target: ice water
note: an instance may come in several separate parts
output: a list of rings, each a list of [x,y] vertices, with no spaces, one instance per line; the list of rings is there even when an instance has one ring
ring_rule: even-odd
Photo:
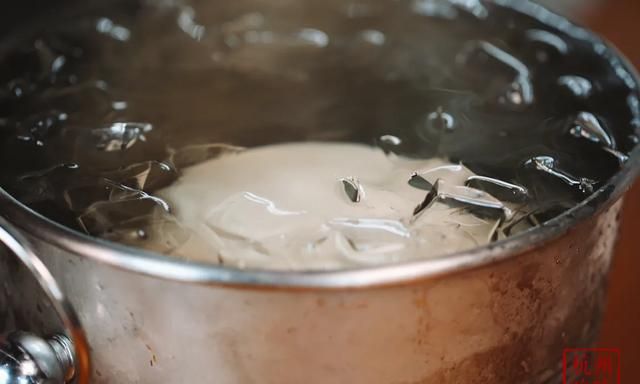
[[[151,0],[100,2],[59,11],[56,15],[22,27],[0,43],[0,181],[3,188],[41,214],[87,234],[175,256],[238,267],[314,269],[342,268],[434,257],[504,239],[550,221],[599,190],[626,163],[640,125],[640,105],[635,77],[605,44],[582,29],[538,7],[529,7],[526,15],[502,1],[412,0],[388,1],[206,1]],[[269,217],[260,225],[265,208],[287,206],[289,199],[269,200],[248,189],[221,198],[206,219],[206,230],[199,231],[180,214],[173,187],[182,180],[206,180],[213,194],[228,182],[222,171],[209,176],[192,171],[203,164],[271,149],[291,150],[298,178],[286,178],[291,166],[286,160],[262,171],[276,176],[260,179],[260,186],[275,182],[280,190],[314,179],[314,168],[305,169],[305,156],[296,150],[311,144],[313,156],[324,153],[334,159],[336,147],[347,145],[354,150],[341,158],[346,165],[374,155],[372,166],[361,172],[376,177],[375,164],[392,164],[389,178],[402,184],[401,213],[372,217],[357,210],[377,195],[376,206],[393,206],[394,197],[383,183],[373,187],[355,173],[331,178],[319,187],[349,207],[350,216],[324,217],[303,236],[294,231],[309,224],[310,218],[280,214],[276,227]],[[251,164],[238,170],[252,187],[258,179]],[[313,208],[312,189],[295,192]],[[231,232],[224,217],[245,217]],[[450,176],[432,172],[449,166]],[[272,231],[267,238],[254,238],[265,229]],[[359,157],[357,148],[366,148],[369,152]],[[303,254],[306,262],[290,261]],[[467,233],[482,225],[482,233]],[[430,216],[429,226],[418,224]]]

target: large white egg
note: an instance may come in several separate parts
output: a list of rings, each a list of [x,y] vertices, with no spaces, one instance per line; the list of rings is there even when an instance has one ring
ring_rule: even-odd
[[[160,191],[159,195],[169,202],[178,221],[192,232],[191,239],[173,251],[174,255],[190,259],[246,268],[305,270],[347,268],[434,257],[488,243],[497,221],[477,217],[460,208],[453,208],[438,201],[416,217],[413,213],[429,192],[408,184],[414,172],[430,183],[440,180],[444,189],[460,187],[472,173],[463,166],[449,163],[440,159],[416,160],[386,154],[380,149],[357,144],[319,143],[296,143],[261,147],[219,157],[185,169],[180,179],[171,186]]]

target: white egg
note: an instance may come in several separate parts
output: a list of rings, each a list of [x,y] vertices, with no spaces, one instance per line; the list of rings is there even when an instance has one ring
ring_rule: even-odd
[[[442,188],[460,187],[472,173],[465,167],[439,159],[417,160],[385,154],[379,149],[362,145],[338,143],[296,143],[261,147],[219,157],[185,169],[180,179],[171,186],[160,191],[159,195],[170,203],[179,222],[193,232],[191,239],[174,251],[174,255],[197,261],[217,262],[236,267],[269,269],[308,270],[345,268],[435,257],[488,243],[497,221],[481,219],[460,208],[454,208],[437,201],[418,215],[413,214],[428,194],[428,185],[440,180]],[[409,184],[412,175],[417,173],[427,188],[421,189]]]

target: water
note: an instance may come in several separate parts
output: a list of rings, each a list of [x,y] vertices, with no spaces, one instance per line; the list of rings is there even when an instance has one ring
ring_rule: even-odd
[[[443,158],[474,173],[457,185],[436,180],[428,169],[408,171],[405,183],[420,193],[408,211],[409,217],[388,222],[378,217],[373,230],[368,217],[328,220],[315,240],[280,239],[277,246],[308,250],[319,258],[328,250],[340,249],[354,265],[390,262],[407,243],[398,228],[417,238],[422,235],[411,228],[435,204],[462,211],[490,225],[489,241],[499,240],[538,225],[577,204],[603,185],[628,159],[628,154],[636,144],[640,115],[637,87],[630,73],[597,42],[590,40],[581,29],[556,19],[556,28],[492,2],[431,0],[371,1],[233,1],[116,1],[70,9],[46,20],[28,25],[0,42],[0,185],[34,209],[74,229],[119,242],[186,257],[184,249],[203,242],[174,215],[172,203],[156,192],[174,184],[190,166],[268,145],[311,141],[360,143],[380,148],[390,160]],[[256,257],[273,257],[274,237],[262,242],[212,224],[232,253],[251,253]],[[334,191],[353,204],[366,204],[371,188],[356,175],[341,175]],[[447,251],[446,242],[428,245]]]

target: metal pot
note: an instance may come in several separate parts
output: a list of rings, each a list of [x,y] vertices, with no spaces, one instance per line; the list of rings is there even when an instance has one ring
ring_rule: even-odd
[[[284,384],[313,383],[549,383],[561,381],[562,350],[566,347],[588,347],[594,342],[604,302],[607,277],[618,232],[622,197],[640,170],[640,155],[637,148],[621,171],[590,198],[572,210],[534,230],[488,246],[438,259],[368,269],[313,273],[246,271],[187,262],[117,245],[71,231],[30,210],[0,189],[0,240],[9,250],[0,260],[0,274],[4,283],[0,296],[0,329],[25,331],[11,336],[0,359],[0,374],[10,382],[61,383],[73,376],[78,383],[173,383],[192,382]],[[520,10],[537,13],[541,9],[528,3]]]

